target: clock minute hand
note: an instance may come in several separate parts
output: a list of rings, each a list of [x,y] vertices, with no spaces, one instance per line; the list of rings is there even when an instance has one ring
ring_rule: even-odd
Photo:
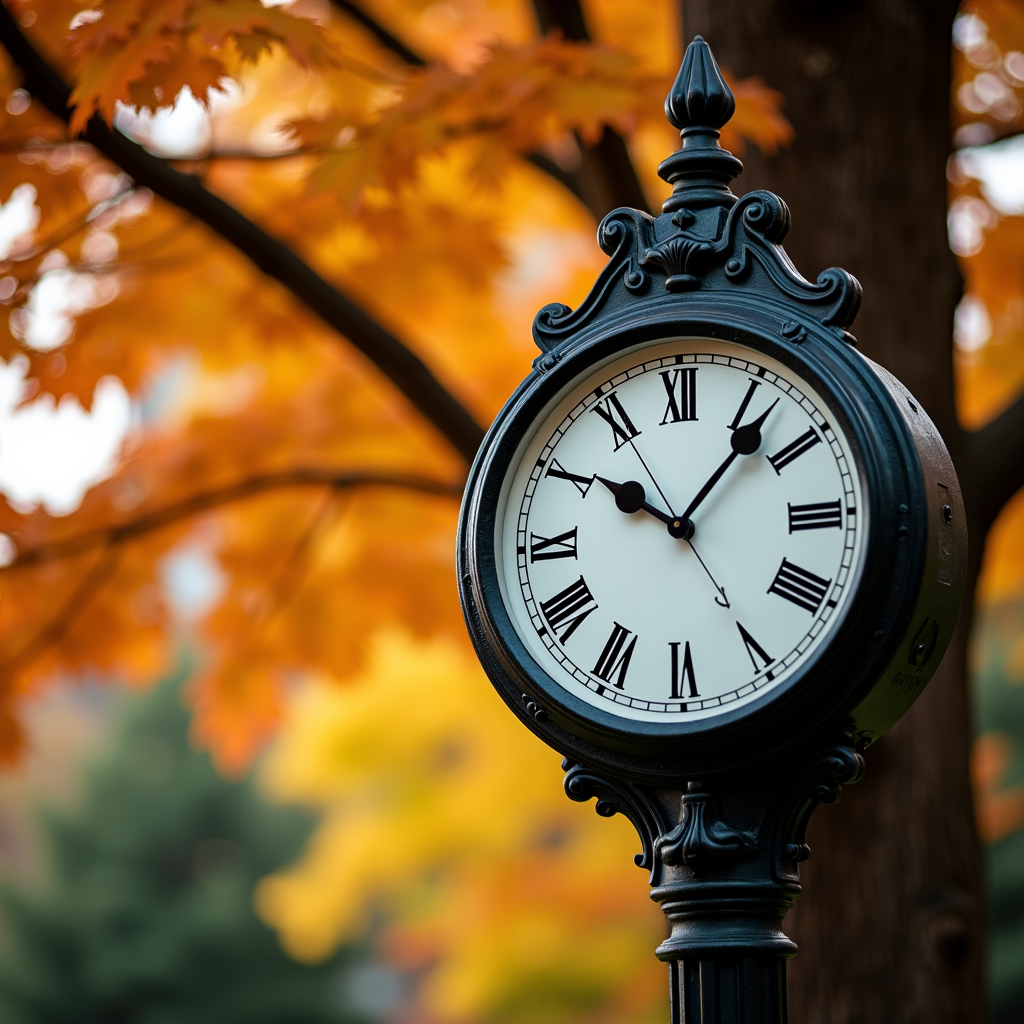
[[[757,419],[735,429],[730,440],[732,451],[703,486],[681,516],[685,522],[705,499],[727,470],[737,456],[754,454],[761,445],[761,427],[769,414],[778,402],[777,398]]]
[[[738,455],[738,451],[734,448],[703,486],[684,511],[683,518],[688,521],[692,514],[703,501],[718,482]]]

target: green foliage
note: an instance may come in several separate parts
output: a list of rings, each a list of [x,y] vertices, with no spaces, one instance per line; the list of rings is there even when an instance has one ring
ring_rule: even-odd
[[[228,783],[217,774],[206,755],[191,750],[187,738],[188,716],[179,703],[180,680],[170,680],[128,704],[113,750],[90,772],[83,800],[73,811],[46,815],[44,826],[51,857],[45,885],[31,894],[8,890],[4,896],[8,940],[0,957],[0,1019],[6,1024],[231,1024],[327,1024],[358,1019],[339,1005],[345,982],[345,955],[312,967],[288,959],[271,931],[258,921],[250,904],[255,881],[296,855],[312,824],[303,815],[263,805],[249,782]]]
[[[987,852],[987,868],[989,880],[989,953],[988,963],[991,1013],[991,1024],[1019,1024],[1024,1018],[1024,831],[1019,831],[990,847]],[[1024,711],[1017,709],[1017,735],[1024,744]]]
[[[1021,671],[1021,655],[1024,649],[1024,599],[986,609],[979,614],[975,635],[980,661],[974,677],[976,726],[979,736],[974,765],[978,800],[980,830],[985,840],[988,896],[990,1024],[1020,1024],[1024,1019],[1024,801],[1024,682]]]

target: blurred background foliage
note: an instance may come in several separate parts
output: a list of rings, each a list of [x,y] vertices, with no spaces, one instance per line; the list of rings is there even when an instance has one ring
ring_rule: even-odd
[[[369,1019],[359,1008],[357,952],[351,943],[309,967],[286,956],[271,930],[257,919],[250,896],[258,879],[296,856],[311,830],[311,819],[298,811],[266,806],[248,781],[228,782],[187,741],[188,715],[179,700],[181,679],[171,679],[117,708],[118,720],[101,756],[89,767],[81,794],[70,809],[46,811],[41,822],[46,871],[34,887],[15,886],[9,878],[2,898],[6,941],[0,956],[0,1018],[7,1024],[68,1021],[95,1022],[136,1021],[154,1024],[173,1021],[320,1024],[361,1024]]]
[[[420,644],[401,634],[379,638],[364,676],[353,688],[311,687],[299,696],[262,774],[271,797],[317,808],[324,814],[318,833],[299,863],[261,882],[255,898],[262,917],[279,930],[286,949],[302,959],[317,959],[365,932],[371,906],[384,914],[378,941],[389,962],[428,972],[419,996],[430,1018],[544,1024],[562,1021],[662,1021],[667,1013],[662,965],[648,953],[664,934],[660,911],[645,899],[645,877],[631,863],[639,841],[625,819],[603,820],[588,807],[571,804],[557,784],[559,759],[518,723],[487,684],[472,653],[447,641]],[[400,707],[417,707],[414,715],[395,716]]]
[[[972,766],[976,792],[979,831],[986,848],[989,897],[989,977],[992,1019],[997,1024],[1011,1024],[1022,1019],[1024,1008],[1024,685],[1024,666],[1020,665],[1021,639],[1024,634],[1024,600],[988,605],[980,615],[976,628],[974,681],[976,725],[979,732]]]
[[[954,29],[953,152],[949,162],[950,198],[950,244],[959,257],[965,280],[965,296],[958,308],[954,332],[959,411],[965,426],[975,427],[991,419],[1019,393],[1024,382],[1024,133],[1024,4],[1010,0],[985,0],[964,4]],[[972,665],[977,738],[972,763],[979,834],[985,846],[989,902],[989,984],[992,1024],[1014,1024],[1024,1019],[1024,578],[1024,497],[1020,493],[1004,510],[990,535],[977,598]]]
[[[365,358],[210,229],[126,176],[32,101],[6,59],[0,62],[0,303],[0,438],[0,752],[22,763],[0,786],[0,848],[7,885],[0,937],[0,1019],[14,1021],[387,1021],[393,1024],[565,1024],[665,1021],[664,968],[650,954],[665,926],[632,859],[638,841],[622,819],[603,820],[561,794],[558,758],[521,728],[488,687],[465,640],[452,583],[453,530],[462,466],[445,442]],[[594,42],[538,38],[533,11],[523,0],[378,0],[366,4],[383,36],[333,0],[262,7],[258,1],[9,0],[20,27],[73,86],[81,119],[94,110],[261,225],[410,346],[484,423],[530,367],[532,314],[552,298],[578,304],[601,266],[586,154],[617,133],[634,157],[641,198],[655,208],[667,190],[653,169],[677,144],[660,104],[682,54],[675,2],[590,0],[583,6]],[[955,326],[958,403],[965,426],[987,422],[1024,387],[1024,6],[1017,0],[976,0],[956,22],[949,230],[967,283]],[[1024,502],[1018,495],[991,534],[973,645],[978,734],[973,770],[990,881],[993,1024],[1020,1024],[1024,1010]],[[732,79],[739,103],[726,146],[771,151],[791,140],[783,100],[765,82]],[[100,695],[108,681],[146,689],[186,651],[194,672],[123,700]],[[31,807],[53,806],[36,827]]]

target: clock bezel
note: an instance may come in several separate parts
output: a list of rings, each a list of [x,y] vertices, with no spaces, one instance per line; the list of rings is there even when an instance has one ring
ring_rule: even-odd
[[[841,719],[861,703],[904,637],[919,594],[927,543],[926,506],[921,469],[912,435],[871,364],[832,331],[809,318],[799,320],[801,341],[787,339],[781,328],[793,326],[794,310],[767,300],[754,304],[738,293],[727,297],[710,292],[688,295],[686,307],[655,308],[574,339],[549,371],[534,370],[514,393],[493,424],[471,472],[460,523],[459,578],[464,611],[478,653],[493,684],[510,708],[542,739],[573,760],[637,780],[660,781],[736,768],[791,747],[832,719]],[[853,456],[867,514],[858,572],[849,597],[828,637],[789,678],[743,706],[705,719],[667,723],[626,720],[572,696],[547,674],[519,636],[502,596],[495,529],[502,495],[515,472],[511,465],[526,435],[533,436],[555,400],[581,377],[639,345],[652,345],[680,338],[713,339],[739,344],[782,363],[817,392],[846,437]],[[894,529],[893,512],[905,508],[905,527]]]

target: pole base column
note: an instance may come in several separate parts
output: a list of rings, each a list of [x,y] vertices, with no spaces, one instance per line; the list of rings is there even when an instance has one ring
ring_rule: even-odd
[[[787,1024],[785,959],[772,956],[719,957],[691,957],[670,961],[670,990],[671,1024]]]

